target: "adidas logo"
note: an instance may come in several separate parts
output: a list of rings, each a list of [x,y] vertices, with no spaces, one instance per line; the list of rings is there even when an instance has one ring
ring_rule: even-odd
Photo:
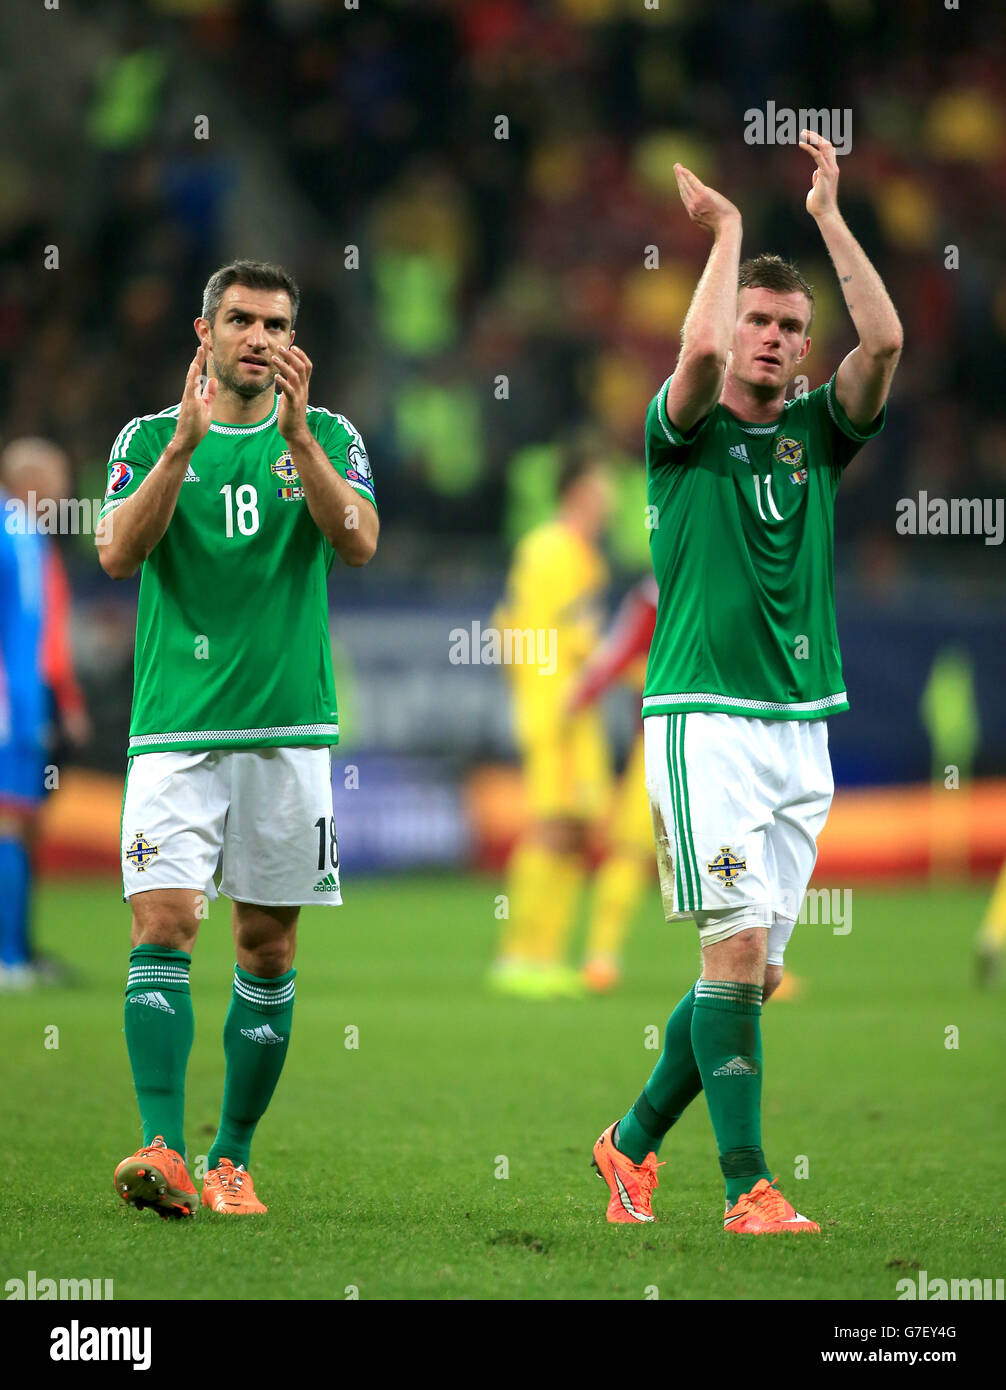
[[[176,1012],[169,1004],[163,994],[155,991],[130,996],[130,1003],[146,1005],[171,1014]]]
[[[738,1056],[713,1072],[713,1076],[725,1076],[758,1075],[757,1066]]]
[[[316,884],[313,891],[322,893],[329,892],[340,892],[340,887],[339,882],[331,872],[322,880]]]
[[[241,1034],[248,1039],[264,1045],[271,1045],[281,1043],[286,1040],[275,1033],[269,1024],[265,1024],[252,1029],[241,1029]]]
[[[745,444],[741,444],[729,447],[729,455],[746,463],[750,463]]]
[[[198,475],[197,476],[189,463],[183,482],[194,481],[201,481]]]

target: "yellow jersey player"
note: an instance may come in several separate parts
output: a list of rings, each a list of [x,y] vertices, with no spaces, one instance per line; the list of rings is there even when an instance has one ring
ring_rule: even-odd
[[[581,978],[586,989],[593,993],[607,993],[619,984],[621,977],[621,950],[627,930],[647,883],[653,878],[653,831],[645,781],[642,721],[612,803],[608,821],[606,857],[597,871]],[[655,626],[658,593],[652,574],[633,587],[625,597],[603,643],[595,651],[581,675],[569,703],[570,712],[576,714],[589,707],[618,679],[628,679],[642,692],[646,661]]]
[[[1001,976],[1003,952],[1006,945],[1006,861],[1002,866],[984,918],[976,949],[975,965],[978,984],[986,987],[998,984]]]
[[[597,546],[611,509],[611,486],[600,460],[576,454],[560,470],[556,519],[531,530],[518,544],[507,580],[504,602],[496,616],[512,695],[515,735],[522,762],[530,820],[509,864],[508,913],[490,984],[500,992],[541,999],[580,994],[580,979],[564,959],[585,873],[584,854],[590,830],[607,808],[611,782],[609,751],[600,713],[591,707],[571,716],[567,711],[568,694],[600,637],[602,599],[608,580],[607,566]]]

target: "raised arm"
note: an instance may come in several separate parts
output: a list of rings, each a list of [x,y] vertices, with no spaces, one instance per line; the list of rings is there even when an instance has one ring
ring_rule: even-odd
[[[674,164],[679,191],[691,221],[713,233],[714,243],[682,327],[682,347],[666,398],[666,414],[678,430],[685,434],[715,407],[722,390],[728,351],[732,342],[736,324],[742,221],[738,209],[718,192],[706,186],[684,166]]]
[[[804,129],[799,147],[811,154],[817,164],[805,206],[818,225],[838,275],[845,302],[859,337],[859,345],[841,362],[836,379],[836,395],[852,425],[864,431],[876,418],[886,401],[903,345],[903,332],[897,312],[880,277],[845,222],[837,205],[838,166],[833,144],[816,133]]]
[[[110,578],[122,580],[131,577],[162,538],[171,519],[192,454],[209,429],[217,383],[212,377],[203,386],[201,382],[205,369],[205,349],[200,345],[189,367],[174,436],[137,490],[97,525],[95,537],[100,563]]]

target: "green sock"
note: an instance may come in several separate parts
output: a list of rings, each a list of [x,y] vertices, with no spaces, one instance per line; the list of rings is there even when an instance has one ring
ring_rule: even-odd
[[[189,983],[191,956],[183,951],[155,945],[140,945],[131,950],[124,1011],[124,1025],[127,1047],[141,1117],[144,1147],[160,1134],[167,1145],[185,1157],[183,1126],[186,1067],[194,1035],[194,1022]]]
[[[692,1051],[691,1030],[695,991],[694,985],[677,1005],[667,1021],[662,1053],[644,1089],[626,1116],[620,1121],[614,1136],[617,1148],[635,1163],[641,1163],[649,1152],[658,1152],[665,1135],[702,1088],[702,1080]]]
[[[696,985],[691,1038],[717,1142],[728,1202],[732,1205],[762,1177],[771,1178],[761,1147],[761,1118],[762,1053],[760,1027],[762,989],[759,985],[701,979]]]
[[[271,1099],[285,1061],[293,1018],[295,968],[274,979],[258,978],[236,965],[232,998],[224,1029],[226,1072],[220,1127],[207,1158],[208,1169],[215,1167],[222,1158],[228,1158],[237,1166],[248,1164],[252,1136]]]

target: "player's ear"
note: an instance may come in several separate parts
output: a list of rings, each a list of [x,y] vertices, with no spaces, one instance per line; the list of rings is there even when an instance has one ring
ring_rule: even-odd
[[[805,340],[805,341],[797,360],[799,362],[803,361],[808,356],[811,349],[812,341],[809,335]]]
[[[194,330],[198,339],[200,344],[209,350],[211,345],[211,326],[209,320],[203,317],[198,317],[194,322]]]

